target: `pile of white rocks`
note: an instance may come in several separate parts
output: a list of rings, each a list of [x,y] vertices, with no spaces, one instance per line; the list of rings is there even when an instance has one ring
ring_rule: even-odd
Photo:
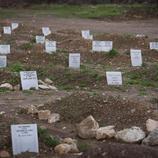
[[[37,108],[45,105],[39,105],[38,107],[34,105],[29,105],[25,108],[27,109],[27,113],[30,114],[34,114],[32,115],[37,114],[38,115],[38,119],[41,120],[47,120],[49,124],[50,123],[51,125],[51,123],[55,123],[59,121],[60,121],[60,114],[56,113],[51,113],[51,111],[49,110],[37,110],[39,109]]]
[[[151,119],[147,120],[146,124],[147,130],[149,133],[147,137],[146,138],[146,134],[140,127],[136,127],[134,126],[130,128],[124,129],[120,131],[116,132],[113,125],[104,127],[99,127],[99,125],[97,121],[90,115],[80,123],[78,124],[77,125],[77,132],[79,137],[84,139],[95,138],[98,140],[102,140],[110,138],[114,138],[118,140],[120,140],[127,143],[138,143],[142,142],[142,144],[151,145],[158,145],[158,121],[152,120]]]
[[[44,78],[46,79],[44,81],[40,80],[38,80],[39,86],[38,84],[39,89],[44,90],[53,90],[58,91],[58,89],[53,85],[53,81],[48,78]],[[15,86],[11,85],[13,84],[7,83],[2,83],[4,84],[0,84],[0,88],[4,88],[9,90],[12,91],[14,91],[12,90],[16,91],[20,90],[20,84],[19,84]]]
[[[46,90],[53,90],[57,91],[57,88],[53,85],[53,81],[48,78],[47,77],[44,81],[40,80],[38,80],[39,86],[38,84],[39,89]]]

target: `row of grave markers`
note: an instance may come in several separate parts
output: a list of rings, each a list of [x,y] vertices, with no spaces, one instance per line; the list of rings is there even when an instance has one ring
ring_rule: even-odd
[[[20,73],[22,88],[24,90],[32,88],[38,89],[38,84],[37,73],[34,71],[27,71],[23,72],[20,72]],[[57,48],[56,47],[56,41],[52,41],[46,40],[46,36],[47,36],[52,33],[49,27],[42,27],[42,32],[44,36],[36,36],[36,43],[39,44],[45,44],[45,49],[47,53],[49,53],[56,52]],[[113,41],[92,41],[92,48],[93,52],[108,52],[113,49]],[[107,84],[110,85],[122,85],[122,73],[120,72],[106,72]],[[141,50],[137,49],[132,49],[130,50],[131,60],[132,66],[142,66],[142,55]],[[10,46],[11,45],[0,45],[0,54],[4,54],[2,55],[4,56],[0,56],[0,68],[3,68],[7,66],[7,57],[5,56],[4,55],[10,54],[11,49]],[[79,69],[80,67],[80,53],[70,53],[69,56],[69,68]],[[87,40],[93,40],[93,35],[91,35],[89,30],[82,30],[81,33],[82,37]],[[12,22],[11,27],[4,27],[3,29],[5,34],[10,34],[9,31],[10,30],[12,29],[13,30],[18,28],[19,24],[17,23],[13,23]],[[150,42],[150,49],[154,49],[158,50],[158,42]]]

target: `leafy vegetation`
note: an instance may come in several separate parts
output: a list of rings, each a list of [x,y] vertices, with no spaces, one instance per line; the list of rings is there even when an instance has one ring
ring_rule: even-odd
[[[152,13],[156,14],[158,11],[158,7],[157,7],[154,5],[135,4],[131,5],[106,4],[88,5],[77,5],[57,4],[52,4],[50,5],[46,4],[43,4],[39,5],[34,5],[26,9],[8,9],[10,10],[0,8],[0,17],[2,18],[15,17],[26,14],[31,15],[41,16],[42,15],[53,15],[61,17],[69,17],[88,18],[97,18],[116,17],[124,15],[129,12],[133,10],[133,11],[146,12],[150,14]]]
[[[60,143],[59,139],[53,136],[48,133],[47,129],[45,129],[38,127],[38,131],[39,137],[43,143],[49,147],[54,147],[59,144],[60,144]]]
[[[119,53],[114,49],[112,49],[108,54],[109,57],[112,58],[118,55]]]
[[[144,67],[141,68],[141,69],[133,71],[130,72],[125,74],[126,76],[126,83],[130,85],[139,85],[145,87],[153,87],[157,88],[158,86],[158,65],[155,65],[151,66],[151,67],[147,69]]]
[[[9,69],[11,72],[15,72],[19,73],[19,72],[24,70],[24,66],[19,62],[15,62],[17,63],[14,63],[10,65],[9,64]]]

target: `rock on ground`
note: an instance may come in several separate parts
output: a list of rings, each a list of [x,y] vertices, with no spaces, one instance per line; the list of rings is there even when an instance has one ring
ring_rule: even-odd
[[[38,116],[39,120],[48,120],[49,117],[51,113],[50,110],[42,110],[38,111]]]
[[[78,153],[79,151],[76,144],[70,144],[62,143],[64,144],[60,144],[58,145],[54,148],[55,152],[59,154],[60,155],[64,155],[70,153]]]
[[[116,139],[121,140],[128,143],[135,143],[140,141],[144,139],[145,137],[145,132],[138,127],[130,127],[132,128],[122,130],[118,132],[117,131],[116,138]]]
[[[53,84],[53,81],[48,78],[45,78],[44,82],[47,84]]]
[[[33,105],[29,105],[27,109],[27,113],[30,114],[37,114],[38,113],[38,109]]]
[[[92,117],[94,116],[89,115],[91,116],[89,116],[80,123],[76,125],[77,129],[78,136],[85,139],[88,138],[94,138],[96,135],[96,131],[99,127],[99,125],[97,121]]]
[[[108,126],[106,127],[102,127],[98,129],[97,128],[96,135],[96,139],[98,140],[102,139],[111,138],[115,136],[116,134],[115,130],[114,129],[115,126]]]
[[[158,145],[158,128],[155,129],[149,133],[149,135],[144,139],[142,143],[146,145],[154,146]]]
[[[1,88],[5,88],[11,90],[13,90],[13,86],[9,83],[3,83],[5,84],[1,84],[0,87]]]
[[[152,120],[153,119],[148,119],[146,122],[146,127],[148,132],[150,132],[157,128],[158,128],[158,121]]]
[[[60,114],[56,113],[52,113],[48,118],[48,123],[54,123],[58,121],[60,121]]]

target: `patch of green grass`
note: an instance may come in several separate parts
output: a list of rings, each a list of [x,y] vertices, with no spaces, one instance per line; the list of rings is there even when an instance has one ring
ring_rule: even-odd
[[[6,93],[10,91],[8,88],[0,88],[0,93]]]
[[[107,55],[111,58],[112,58],[118,55],[119,53],[114,49],[112,49]]]
[[[72,17],[89,18],[98,18],[105,17],[118,16],[122,14],[123,12],[123,7],[120,5],[65,5],[67,4],[60,5],[56,4],[50,5],[49,6],[44,4],[45,5],[36,5],[31,7],[31,9],[39,12],[36,14],[42,14],[47,13],[55,15],[62,17]],[[42,11],[46,10],[45,11],[45,12]]]
[[[156,6],[152,5],[145,5],[141,4],[127,5],[106,4],[90,5],[77,5],[57,4],[53,4],[51,5],[44,4],[40,5],[34,5],[29,8],[25,9],[0,9],[0,18],[5,18],[21,16],[20,17],[27,15],[31,15],[30,16],[34,15],[38,16],[53,15],[60,17],[68,17],[87,18],[97,18],[99,19],[109,17],[116,17],[121,16],[127,13],[128,11],[132,10],[136,11],[136,10],[149,13],[154,13],[158,12],[158,10]]]
[[[19,83],[19,79],[20,81],[19,76],[20,75],[16,76],[13,75],[11,79],[7,81],[11,84],[14,85],[20,84]]]
[[[131,85],[138,85],[144,87],[152,87],[157,88],[158,86],[158,65],[154,65],[149,68],[143,67],[141,69],[126,73],[125,76],[126,80],[126,84]]]
[[[31,43],[25,43],[19,47],[21,48],[21,49],[26,51],[27,50],[31,50],[33,48],[33,44]]]
[[[39,127],[38,128],[38,134],[40,139],[43,143],[49,147],[54,147],[59,144],[60,144],[60,140],[57,138],[49,134],[47,129],[43,129]]]
[[[81,89],[87,88],[96,85],[96,87],[99,82],[100,84],[100,81],[104,80],[105,76],[103,75],[102,75],[94,69],[90,67],[83,65],[82,64],[79,70],[75,70],[67,68],[58,70],[51,76],[48,77],[51,78],[55,84],[56,85],[57,85],[59,89],[68,90],[76,89],[78,86]]]
[[[84,152],[88,150],[90,147],[87,143],[80,142],[79,141],[77,145],[80,152]]]
[[[19,72],[24,70],[24,66],[19,62],[15,62],[17,63],[14,63],[10,65],[9,65],[8,69],[12,72],[16,72],[19,73]]]

